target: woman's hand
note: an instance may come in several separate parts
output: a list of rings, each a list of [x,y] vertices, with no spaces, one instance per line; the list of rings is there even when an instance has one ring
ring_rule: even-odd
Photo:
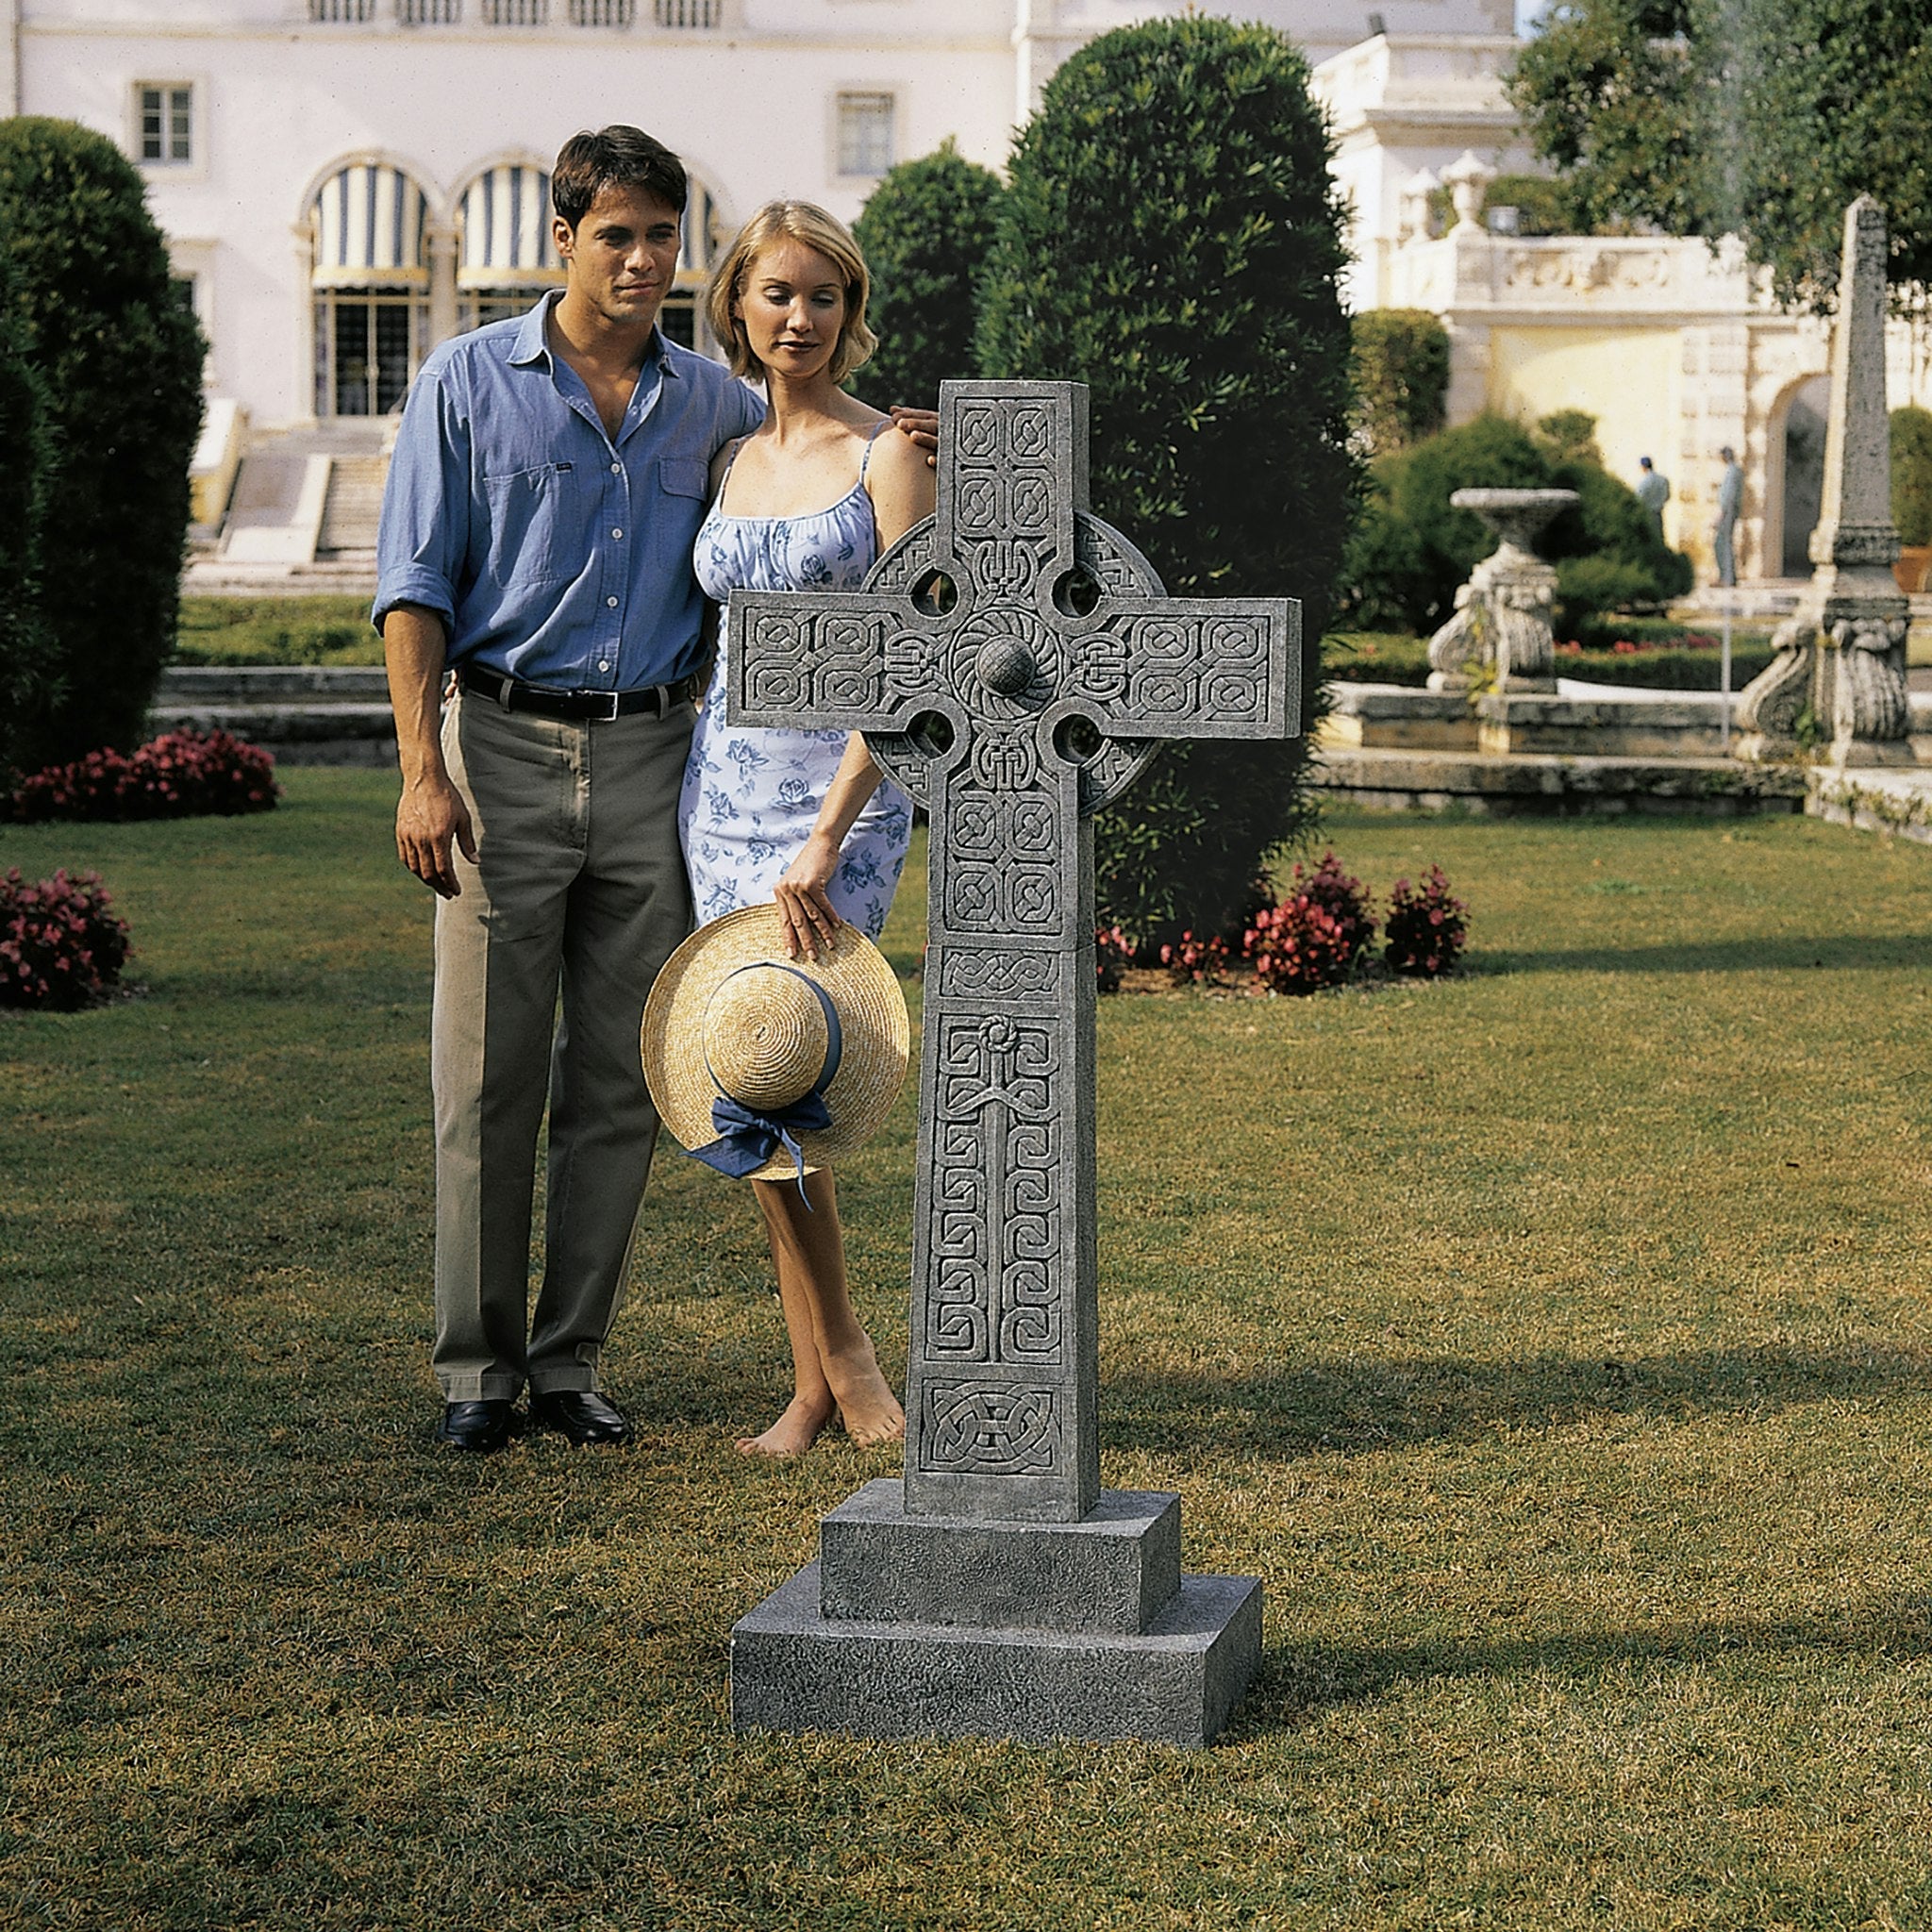
[[[822,945],[827,946],[841,922],[824,891],[836,870],[840,857],[840,844],[825,834],[814,830],[774,888],[774,899],[782,917],[787,956],[795,959],[802,955],[816,962]]]

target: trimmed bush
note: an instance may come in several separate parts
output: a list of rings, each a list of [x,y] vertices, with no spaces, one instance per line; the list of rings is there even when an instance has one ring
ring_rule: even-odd
[[[975,341],[981,285],[993,244],[997,210],[1004,190],[995,175],[959,156],[950,137],[936,154],[898,165],[884,175],[863,208],[854,228],[874,279],[869,318],[880,340],[876,354],[852,379],[853,391],[877,408],[899,403],[936,408],[941,381],[975,375]]]
[[[201,418],[202,337],[172,283],[167,252],[134,168],[105,137],[72,123],[26,115],[0,122],[0,227],[17,276],[15,312],[25,331],[25,352],[44,385],[57,458],[45,493],[41,549],[42,581],[59,590],[42,604],[58,679],[45,682],[17,721],[12,758],[23,769],[74,758],[99,745],[124,749],[138,742],[153,689],[173,645],[179,574],[190,511],[190,465]]]
[[[1445,327],[1434,314],[1417,308],[1372,309],[1353,316],[1351,328],[1356,425],[1370,452],[1380,454],[1405,448],[1444,428],[1450,371],[1450,341]]]
[[[204,734],[185,729],[155,739],[126,758],[110,749],[96,750],[78,760],[48,768],[19,782],[12,796],[12,815],[17,821],[35,822],[57,819],[127,820],[209,815],[236,815],[274,808],[278,794],[270,754],[221,731]]]
[[[1426,634],[1448,618],[1456,590],[1495,544],[1495,538],[1474,513],[1450,507],[1451,493],[1464,487],[1565,488],[1578,491],[1581,502],[1552,522],[1541,541],[1541,553],[1558,568],[1558,629],[1567,634],[1607,603],[1660,603],[1690,588],[1690,561],[1658,539],[1631,490],[1576,451],[1589,436],[1582,411],[1552,418],[1557,437],[1540,439],[1507,418],[1491,413],[1371,464],[1371,496],[1351,543],[1344,577],[1348,617],[1363,628],[1403,625]]]
[[[0,449],[6,456],[0,462],[0,772],[11,767],[25,745],[17,742],[24,719],[49,708],[58,695],[58,667],[41,607],[42,526],[54,449],[45,385],[28,354],[28,333],[21,310],[18,275],[8,254],[0,251]]]
[[[1517,234],[1527,236],[1573,235],[1589,232],[1578,225],[1578,217],[1563,182],[1550,177],[1520,174],[1503,174],[1491,180],[1485,192],[1485,210],[1507,206],[1518,209]]]
[[[1905,406],[1891,412],[1890,420],[1890,481],[1891,512],[1902,544],[1916,546],[1932,545],[1932,412],[1917,406]]]
[[[1329,142],[1300,52],[1274,30],[1195,17],[1161,19],[1098,37],[1059,67],[1013,154],[980,335],[981,369],[990,375],[1079,379],[1091,388],[1093,506],[1143,550],[1174,596],[1292,595],[1303,599],[1304,684],[1310,713],[1319,692],[1317,650],[1357,483],[1347,438],[1349,330],[1336,291],[1344,258],[1341,206],[1328,174]],[[1095,826],[1099,917],[1145,944],[1224,929],[1268,851],[1293,836],[1313,814],[1300,742],[1176,744]]]
[[[1439,866],[1433,865],[1417,885],[1399,878],[1391,890],[1386,925],[1385,962],[1397,974],[1425,977],[1439,976],[1453,970],[1466,943],[1466,905],[1450,894],[1447,882]]]
[[[44,881],[28,884],[16,867],[0,877],[0,1004],[73,1010],[99,1000],[117,980],[129,950],[127,924],[108,910],[111,901],[96,873],[71,877],[62,870]]]

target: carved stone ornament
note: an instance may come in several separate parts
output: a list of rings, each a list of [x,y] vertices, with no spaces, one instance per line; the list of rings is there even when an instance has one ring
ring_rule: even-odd
[[[876,1588],[840,1584],[833,1617],[781,1593],[740,1625],[734,1657],[734,1716],[746,1723],[881,1732],[898,1723],[865,1676],[920,1657],[916,1729],[1029,1735],[1027,1724],[1060,1723],[1066,1736],[1150,1735],[1192,1741],[1244,1670],[1258,1591],[1208,1616],[1195,1578],[1165,1591],[1163,1617],[1193,1605],[1201,1663],[1180,1716],[1121,1731],[1081,1693],[1030,1715],[1009,1709],[1020,1638],[983,1666],[943,1629],[985,1620],[1039,1635],[1044,1614],[1023,1581],[1027,1525],[1090,1525],[1109,1508],[1143,1541],[1157,1516],[1109,1504],[1098,1482],[1092,812],[1126,789],[1168,739],[1285,739],[1298,728],[1299,605],[1278,599],[1173,600],[1142,556],[1087,508],[1087,389],[1071,383],[944,384],[937,512],[882,556],[858,593],[740,593],[732,599],[727,714],[734,724],[860,729],[877,760],[930,814],[928,911],[904,1491],[865,1518],[863,1575],[891,1578],[893,1603],[921,1603],[939,1630],[867,1637],[856,1602],[883,1603]],[[1093,1699],[1122,1660],[1096,1656]],[[991,1589],[1005,1609],[965,1614]]]
[[[1554,600],[1557,573],[1533,554],[1536,536],[1556,516],[1579,499],[1574,491],[1473,488],[1455,491],[1451,505],[1475,512],[1500,539],[1497,549],[1477,564],[1468,582],[1456,592],[1456,614],[1429,640],[1430,690],[1458,690],[1482,685],[1500,690],[1554,690]]]

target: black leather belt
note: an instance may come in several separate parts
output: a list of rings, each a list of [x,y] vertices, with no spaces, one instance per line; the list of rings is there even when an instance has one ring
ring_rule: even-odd
[[[587,690],[560,690],[524,683],[477,666],[458,665],[456,674],[459,686],[508,709],[575,721],[607,722],[641,712],[661,717],[674,706],[689,701],[694,694],[694,679],[687,678],[675,683],[620,691]]]

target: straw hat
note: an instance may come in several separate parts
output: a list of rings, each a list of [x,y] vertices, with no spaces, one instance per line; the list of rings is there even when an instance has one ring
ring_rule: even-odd
[[[877,1129],[903,1082],[908,1059],[909,1022],[903,993],[887,960],[858,928],[842,922],[815,960],[786,958],[782,920],[774,903],[766,902],[729,913],[703,926],[677,948],[659,974],[647,1001],[640,1041],[647,1082],[665,1125],[693,1153],[720,1141],[712,1108],[722,1094],[758,1114],[778,1114],[820,1091],[829,1124],[795,1130],[807,1171],[839,1163]],[[798,1170],[791,1155],[782,1144],[745,1177],[788,1180]]]

